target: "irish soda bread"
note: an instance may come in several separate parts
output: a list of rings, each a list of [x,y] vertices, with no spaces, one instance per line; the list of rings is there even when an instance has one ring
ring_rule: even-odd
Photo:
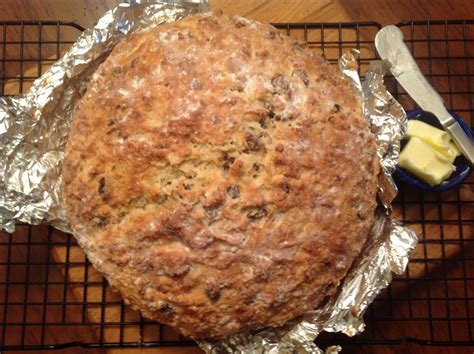
[[[92,263],[135,309],[139,309],[147,317],[175,327],[191,338],[221,337],[231,333],[281,324],[316,307],[333,294],[362,248],[372,223],[376,200],[376,177],[378,170],[374,139],[351,87],[340,74],[320,57],[301,47],[272,27],[245,19],[206,14],[197,16],[126,37],[96,71],[84,96],[76,107],[63,167],[64,197],[73,232]]]

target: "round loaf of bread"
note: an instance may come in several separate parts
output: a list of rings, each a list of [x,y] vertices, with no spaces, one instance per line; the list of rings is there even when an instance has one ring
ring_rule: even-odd
[[[340,283],[361,251],[374,219],[378,165],[375,141],[361,110],[361,105],[349,83],[319,55],[306,50],[271,26],[236,17],[204,14],[128,36],[115,48],[94,74],[83,97],[76,106],[63,166],[64,200],[74,235],[92,263],[133,308],[140,310],[144,316],[172,326],[191,338],[217,338],[233,333],[282,324],[321,305],[327,297],[335,294]]]

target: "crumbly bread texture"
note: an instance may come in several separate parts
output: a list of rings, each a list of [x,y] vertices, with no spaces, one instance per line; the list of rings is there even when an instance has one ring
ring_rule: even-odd
[[[242,18],[204,14],[125,37],[96,71],[75,111],[63,165],[64,197],[73,232],[92,263],[123,296],[125,300],[149,318],[171,325],[192,338],[217,338],[232,333],[282,324],[318,306],[334,293],[362,248],[373,221],[376,202],[376,177],[379,169],[374,138],[350,84],[319,55],[304,49],[272,27]]]

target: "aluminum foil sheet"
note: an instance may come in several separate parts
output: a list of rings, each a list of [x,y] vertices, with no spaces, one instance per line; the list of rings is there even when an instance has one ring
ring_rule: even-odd
[[[20,97],[0,99],[0,227],[13,233],[15,220],[31,224],[48,223],[64,231],[69,231],[68,221],[62,207],[61,190],[61,164],[75,102],[83,93],[89,78],[115,45],[127,34],[183,18],[196,13],[210,11],[206,0],[171,0],[167,1],[135,0],[120,5],[103,16],[95,27],[84,32],[70,50],[40,78],[36,80],[29,92]],[[366,74],[366,81],[361,83],[358,74],[357,51],[342,56],[339,66],[345,77],[353,83],[378,142],[378,152],[383,170],[379,182],[379,204],[377,216],[363,253],[355,263],[341,285],[339,293],[320,308],[304,315],[280,328],[271,328],[251,333],[236,334],[219,341],[199,342],[200,347],[210,353],[323,353],[313,342],[321,331],[342,332],[352,336],[364,330],[362,315],[378,293],[390,283],[393,273],[401,274],[405,269],[410,251],[415,247],[417,241],[415,233],[390,217],[391,202],[398,191],[391,177],[400,149],[400,141],[405,132],[406,116],[402,108],[387,91],[383,84],[383,78],[386,68],[383,62],[374,62]],[[326,353],[338,353],[341,349],[338,345],[326,349]]]

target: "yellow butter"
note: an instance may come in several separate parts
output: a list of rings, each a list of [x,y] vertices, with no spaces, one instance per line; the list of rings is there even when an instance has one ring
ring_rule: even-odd
[[[432,186],[438,185],[448,178],[454,170],[456,168],[436,150],[428,144],[416,137],[412,137],[408,142],[400,154],[399,161],[400,166],[419,178]]]
[[[416,137],[423,140],[427,143],[437,148],[448,149],[451,139],[448,133],[443,130],[434,127],[421,121],[417,120],[409,120],[407,128],[407,136],[411,138]]]
[[[459,149],[452,140],[449,144],[449,149],[448,149],[450,154],[456,158],[456,157],[461,155],[461,151]]]
[[[461,154],[456,145],[452,142],[451,138],[448,133],[444,131],[427,124],[421,121],[415,120],[411,120],[408,122],[407,137],[416,137],[422,140],[426,143],[430,145],[434,148],[447,160],[451,163]]]
[[[458,149],[452,141],[451,140],[446,148],[442,148],[430,144],[431,146],[447,160],[451,163],[453,163],[456,158],[456,157],[460,155],[460,151]],[[422,140],[425,142],[427,141]]]

